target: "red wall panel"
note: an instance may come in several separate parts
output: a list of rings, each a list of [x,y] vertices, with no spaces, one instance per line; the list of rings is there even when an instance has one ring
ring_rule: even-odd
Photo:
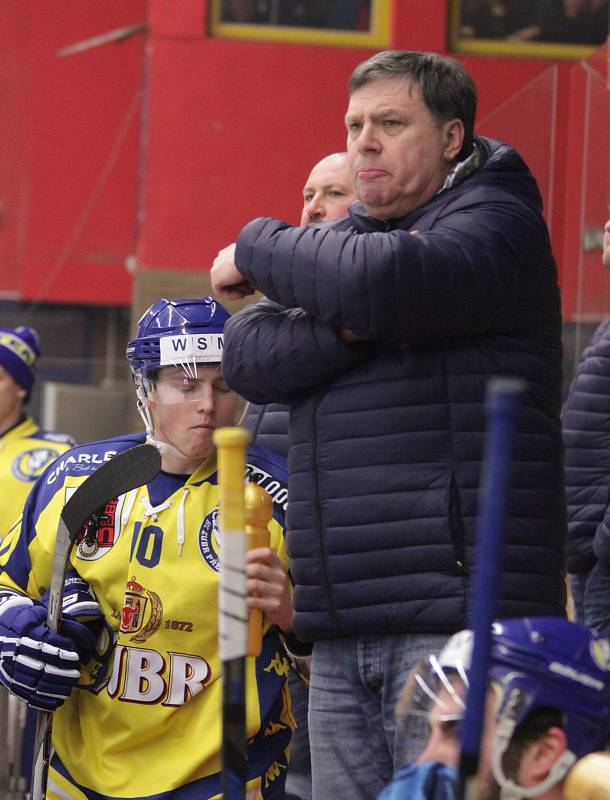
[[[344,148],[345,136],[342,120],[347,101],[346,82],[354,66],[375,51],[361,48],[214,39],[207,35],[207,1],[195,0],[106,0],[102,3],[84,3],[80,0],[3,0],[4,25],[0,29],[0,90],[8,99],[6,116],[0,122],[0,198],[6,208],[0,234],[0,295],[11,293],[31,301],[130,304],[133,280],[125,267],[125,258],[136,252],[138,270],[208,270],[218,249],[229,243],[247,220],[266,213],[296,222],[300,215],[300,190],[311,165],[321,156]],[[541,179],[552,175],[552,235],[567,292],[573,292],[574,212],[567,199],[569,184],[579,177],[566,166],[578,148],[578,130],[567,131],[572,107],[569,61],[557,64],[557,118],[552,165],[545,164]],[[478,83],[480,121],[512,98],[555,63],[545,59],[458,55]],[[448,0],[392,0],[391,47],[446,51]],[[106,44],[66,58],[57,58],[58,47],[147,19],[150,30],[121,43]],[[521,140],[529,124],[520,118]],[[532,113],[532,132],[540,123]],[[511,140],[509,124],[504,139]]]
[[[79,0],[39,0],[35,4],[16,1],[2,7],[7,26],[20,33],[13,49],[0,48],[1,57],[10,67],[12,93],[8,119],[17,124],[11,143],[19,164],[20,195],[15,199],[11,162],[0,167],[0,195],[8,197],[5,234],[11,244],[3,251],[0,275],[12,277],[7,283],[23,300],[92,303],[126,303],[130,297],[132,279],[124,267],[125,258],[135,250],[136,192],[139,140],[139,105],[144,37],[140,35],[124,42],[107,44],[61,59],[57,54],[59,48],[120,27],[145,20],[146,0],[107,0],[103,3],[83,3]],[[11,136],[11,121],[1,125],[3,139]]]
[[[162,0],[152,0],[150,7],[151,31],[150,92],[144,195],[144,223],[138,245],[139,269],[208,269],[218,249],[233,240],[240,227],[252,217],[268,214],[294,221],[298,218],[301,187],[311,165],[322,155],[344,147],[343,116],[347,101],[346,82],[354,66],[374,51],[354,48],[213,39],[197,33],[207,5],[199,0],[181,0],[176,18]],[[473,75],[479,90],[479,120],[506,102],[550,67],[550,60],[456,55]],[[446,51],[447,27],[447,0],[402,0],[393,4],[392,47]],[[552,218],[558,256],[562,251],[565,172],[546,163],[542,178],[548,186],[548,175],[553,174],[553,198],[559,213]],[[565,103],[570,63],[558,64],[558,109]],[[554,157],[562,163],[566,146],[566,130],[557,130]],[[529,121],[519,120],[522,129],[536,131],[536,113]],[[197,6],[202,15],[190,13]],[[510,129],[504,135],[510,142]]]
[[[208,268],[219,247],[231,242],[242,225],[253,217],[268,213],[296,221],[300,214],[300,192],[311,165],[324,154],[345,148],[345,135],[342,120],[345,108],[345,84],[353,66],[363,55],[344,49],[206,40],[201,42],[154,39],[152,44],[151,91],[146,167],[145,222],[138,252],[138,263],[145,268]]]

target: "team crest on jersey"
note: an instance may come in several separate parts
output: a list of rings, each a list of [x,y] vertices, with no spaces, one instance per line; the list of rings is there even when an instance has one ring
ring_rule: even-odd
[[[21,481],[30,482],[35,480],[41,475],[45,468],[59,456],[59,451],[49,447],[40,447],[23,452],[12,461],[12,474]]]
[[[112,547],[118,538],[120,531],[119,526],[120,518],[119,497],[108,502],[99,516],[97,523],[92,525],[87,521],[76,536],[76,556],[83,560],[95,560],[106,554]]]
[[[163,617],[163,606],[160,597],[154,592],[147,589],[132,578],[127,584],[124,599],[124,605],[122,610],[120,632],[127,634],[131,634],[130,641],[141,643],[147,640],[160,627]]]
[[[219,552],[220,546],[220,534],[218,526],[218,518],[219,510],[216,506],[204,519],[200,528],[198,538],[200,550],[205,561],[215,572],[219,572],[221,564]]]

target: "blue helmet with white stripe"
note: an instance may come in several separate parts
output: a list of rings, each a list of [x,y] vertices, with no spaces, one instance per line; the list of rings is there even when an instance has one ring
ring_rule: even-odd
[[[563,779],[576,760],[591,752],[605,750],[610,740],[610,641],[584,626],[558,617],[542,616],[498,620],[493,624],[487,676],[488,684],[495,700],[495,727],[491,752],[491,771],[501,790],[501,798],[532,798],[538,796]],[[407,732],[413,717],[434,719],[448,731],[456,743],[466,707],[473,640],[473,631],[463,630],[451,637],[442,652],[423,661],[413,670],[402,696],[398,711]],[[566,737],[566,749],[554,763],[548,775],[534,786],[519,786],[505,771],[505,755],[521,728],[539,713],[551,714],[544,719],[556,719]]]
[[[577,759],[592,751],[605,749],[610,737],[610,641],[584,626],[556,617],[532,617],[496,621],[492,630],[492,646],[488,677],[491,682],[501,686],[502,698],[499,710],[499,718],[510,719],[513,731],[536,709],[553,708],[561,712],[569,749]]]
[[[219,368],[222,360],[224,324],[230,315],[225,308],[212,297],[206,296],[200,299],[158,300],[139,319],[136,336],[127,344],[126,355],[130,365],[138,399],[138,409],[144,421],[149,438],[153,441],[154,422],[150,404],[153,400],[159,405],[197,401],[201,398],[204,385],[202,369]]]
[[[158,300],[140,317],[135,338],[128,343],[126,353],[134,377],[162,367],[184,363],[221,363],[224,325],[230,315],[223,306],[209,295],[200,299]]]

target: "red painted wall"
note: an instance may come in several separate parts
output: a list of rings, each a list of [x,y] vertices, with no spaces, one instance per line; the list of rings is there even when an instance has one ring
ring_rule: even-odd
[[[144,223],[138,245],[139,269],[208,269],[218,249],[233,240],[240,227],[252,217],[267,214],[294,221],[298,218],[300,189],[311,165],[322,155],[344,147],[343,115],[346,107],[346,82],[354,66],[374,52],[367,49],[211,39],[204,33],[205,3],[200,0],[183,0],[170,6],[162,0],[151,0],[150,76],[151,84],[144,203]],[[495,58],[469,55],[460,58],[476,80],[479,91],[479,120],[483,120],[554,66],[554,85],[558,123],[554,144],[555,162],[564,163],[567,143],[567,87],[572,63],[537,59]],[[559,256],[563,249],[563,235],[565,170],[552,169],[549,117],[542,126],[537,97],[528,109],[529,119],[515,109],[506,115],[505,123],[492,125],[492,134],[511,140],[511,127],[519,126],[518,138],[526,159],[539,168],[545,196],[553,199],[552,229]],[[447,0],[402,0],[393,4],[392,47],[446,51]],[[550,97],[544,104],[547,111],[552,105]],[[550,180],[552,191],[545,191]]]
[[[0,146],[11,158],[0,157],[0,198],[8,198],[6,223],[0,230],[0,292],[12,291],[30,300],[129,304],[133,285],[123,261],[135,251],[139,270],[208,270],[218,249],[232,241],[245,221],[265,213],[297,222],[300,210],[300,190],[311,165],[322,155],[345,148],[344,117],[347,80],[354,66],[374,52],[369,49],[213,39],[206,34],[207,4],[205,0],[114,0],[85,4],[80,0],[38,0],[35,4],[4,0],[3,12],[9,24],[0,30],[0,56],[9,70],[0,79],[11,87],[12,103],[6,125],[0,121]],[[574,191],[580,169],[578,88],[572,62],[467,55],[460,57],[478,84],[480,130],[517,143],[539,178],[548,206],[547,214],[565,288],[565,309],[572,314],[576,284],[574,258],[579,246],[574,224],[580,201]],[[392,0],[392,47],[446,51],[447,0]],[[150,31],[120,44],[109,44],[61,60],[54,56],[59,46],[141,20],[147,15]],[[131,104],[140,88],[144,96],[141,120]],[[552,131],[550,112],[555,108],[557,123]],[[117,157],[104,174],[114,150]]]
[[[107,0],[97,3],[85,3],[80,0],[43,0],[2,0],[2,24],[0,28],[0,91],[4,99],[0,131],[0,196],[5,208],[0,233],[0,295],[36,302],[129,303],[132,280],[124,265],[125,258],[135,250],[139,132],[138,103],[141,84],[144,37],[140,35],[120,44],[108,44],[65,58],[58,58],[57,50],[69,44],[146,19],[146,0]]]
[[[300,190],[311,165],[324,154],[344,148],[345,136],[342,120],[346,105],[346,82],[354,66],[374,51],[353,48],[220,40],[202,37],[203,3],[197,0],[179,2],[183,9],[199,6],[202,14],[188,17],[178,33],[174,12],[162,1],[153,0],[151,7],[151,86],[148,146],[146,158],[145,223],[137,252],[140,268],[208,268],[218,249],[233,240],[240,227],[252,217],[266,214],[298,220]],[[445,0],[430,0],[424,15],[420,3],[403,0],[395,17],[395,46],[437,49],[444,44]],[[486,107],[493,107],[494,99],[489,99]]]

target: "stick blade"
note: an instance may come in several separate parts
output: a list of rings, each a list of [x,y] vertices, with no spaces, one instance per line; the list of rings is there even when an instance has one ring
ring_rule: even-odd
[[[150,482],[159,472],[161,465],[161,457],[157,448],[149,444],[141,444],[120,453],[105,463],[81,484],[67,502],[60,514],[73,543],[82,526],[92,514],[108,502],[118,496]]]

